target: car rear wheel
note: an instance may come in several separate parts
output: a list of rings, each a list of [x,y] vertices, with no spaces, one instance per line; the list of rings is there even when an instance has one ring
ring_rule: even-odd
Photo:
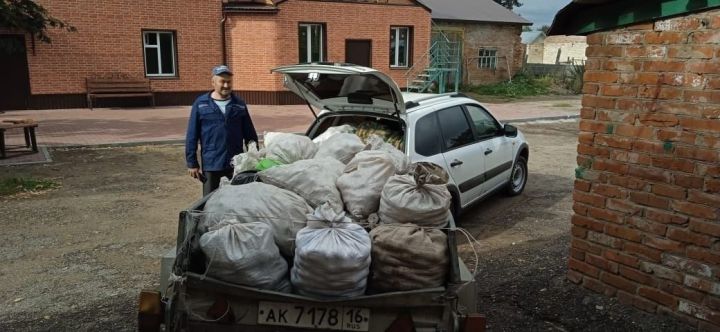
[[[519,156],[514,165],[511,174],[510,180],[507,186],[506,193],[511,196],[515,196],[521,194],[524,189],[527,182],[528,173],[527,170],[527,161],[524,156]]]

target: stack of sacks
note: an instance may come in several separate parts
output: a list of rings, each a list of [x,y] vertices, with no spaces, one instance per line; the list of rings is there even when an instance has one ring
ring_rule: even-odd
[[[371,150],[376,150],[385,151],[389,153],[392,158],[395,165],[397,174],[406,174],[409,163],[409,160],[405,153],[399,150],[392,145],[387,143],[379,136],[372,134],[367,140],[368,145],[370,145]]]
[[[353,133],[356,129],[348,124],[339,126],[330,127],[321,134],[314,138],[313,142],[319,145],[334,135],[340,133]]]
[[[207,275],[228,282],[264,289],[286,292],[290,292],[291,288],[287,276],[288,267],[287,263],[280,253],[273,239],[273,229],[267,224],[260,222],[252,222],[243,224],[221,222],[201,236],[199,243],[203,252],[207,257]]]
[[[308,226],[297,233],[297,245],[294,260],[294,264],[291,270],[291,282],[297,292],[303,295],[325,298],[343,298],[359,296],[365,293],[371,260],[371,241],[369,236],[362,226],[353,223],[341,213],[337,214],[328,204],[317,208],[313,214],[308,216]]]
[[[428,227],[441,227],[447,224],[449,217],[449,209],[451,202],[451,196],[446,186],[449,176],[443,168],[435,164],[427,162],[418,162],[410,165],[408,174],[391,176],[382,191],[378,215],[383,224],[400,223],[413,223],[419,226]]]
[[[443,285],[448,271],[448,252],[447,237],[442,230],[429,228],[422,228],[412,224],[381,225],[373,229],[370,233],[372,241],[372,260],[370,286],[373,291],[399,291],[438,287]]]
[[[328,157],[336,159],[345,164],[346,164],[359,152],[365,149],[366,145],[362,141],[357,135],[350,133],[338,133],[333,135],[324,141],[318,144],[318,149],[315,158],[319,158]]]
[[[380,202],[381,191],[387,182],[389,178],[395,174],[396,170],[393,160],[389,152],[377,150],[375,151],[361,151],[351,160],[345,168],[344,173],[337,179],[337,187],[341,193],[345,208],[354,218],[361,219],[365,219],[371,214],[377,212]]]
[[[282,164],[290,164],[299,160],[310,159],[314,157],[317,151],[316,145],[306,136],[289,133],[269,132],[264,135],[264,142],[267,158],[274,160]]]
[[[287,256],[291,256],[294,252],[294,243],[297,232],[305,226],[304,222],[308,213],[312,213],[312,209],[303,198],[290,191],[260,182],[247,183],[249,184],[224,186],[218,189],[207,201],[204,209],[206,213],[200,226],[201,232],[213,227],[229,218],[230,222],[239,223],[261,222],[271,226],[276,243],[282,253]]]
[[[317,158],[308,160],[301,160],[288,165],[281,165],[259,172],[259,176],[262,182],[276,186],[296,193],[306,200],[314,208],[326,203],[330,204],[336,212],[340,212],[344,209],[340,194],[336,186],[336,182],[338,178],[343,172],[345,165],[336,159],[330,158]]]

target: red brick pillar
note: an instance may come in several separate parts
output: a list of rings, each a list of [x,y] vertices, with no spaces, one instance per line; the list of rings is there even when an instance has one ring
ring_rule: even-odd
[[[569,261],[569,279],[594,291],[617,297],[622,302],[650,312],[668,313],[702,329],[720,328],[720,12],[716,10],[595,34],[588,37],[587,61],[582,105],[572,223],[571,257]]]

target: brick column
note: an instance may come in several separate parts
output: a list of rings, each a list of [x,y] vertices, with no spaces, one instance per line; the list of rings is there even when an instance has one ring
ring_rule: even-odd
[[[702,329],[720,329],[720,146],[720,11],[716,10],[592,35],[588,37],[587,61],[581,115],[572,224],[572,239],[568,278],[594,291],[617,297],[620,301],[646,311],[670,314]]]

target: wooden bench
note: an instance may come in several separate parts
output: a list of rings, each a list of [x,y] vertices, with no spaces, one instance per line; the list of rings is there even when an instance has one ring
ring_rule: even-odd
[[[149,79],[141,79],[118,77],[112,78],[86,78],[87,98],[88,107],[93,110],[93,99],[100,98],[138,97],[150,97],[153,108],[155,105],[154,94],[152,91]]]
[[[0,121],[0,159],[6,158],[5,131],[9,129],[13,129],[22,128],[24,132],[26,148],[32,148],[32,152],[38,152],[35,130],[38,126],[38,123],[31,119],[4,119]]]

